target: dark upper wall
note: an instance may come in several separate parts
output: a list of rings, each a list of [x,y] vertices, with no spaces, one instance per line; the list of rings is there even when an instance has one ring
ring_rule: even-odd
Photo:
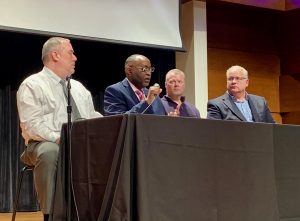
[[[230,3],[217,1],[207,1],[207,31],[208,47],[213,48],[233,49],[234,50],[279,54],[278,48],[280,39],[278,37],[278,32],[280,17],[283,12],[267,9]]]
[[[281,22],[281,30],[280,34],[282,39],[280,51],[281,63],[280,90],[280,105],[282,113],[284,123],[293,124],[300,124],[300,105],[299,101],[300,93],[300,46],[299,42],[300,36],[300,31],[298,27],[300,19],[300,9],[297,9],[285,12]]]
[[[288,11],[283,14],[280,24],[280,33],[279,33],[281,37],[280,52],[282,60],[282,65],[281,70],[282,74],[294,74],[296,73],[300,75],[300,46],[299,42],[300,36],[300,29],[298,28],[300,19],[300,9],[296,9],[294,10]]]
[[[208,2],[217,1],[229,2],[231,3],[247,5],[252,6],[265,8],[279,10],[283,11],[295,9],[300,7],[300,2],[297,0],[197,0],[200,1]],[[192,0],[181,0],[182,3],[184,3]]]

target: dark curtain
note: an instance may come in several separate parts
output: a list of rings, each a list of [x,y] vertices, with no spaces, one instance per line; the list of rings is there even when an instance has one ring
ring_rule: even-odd
[[[10,85],[3,87],[0,91],[0,106],[1,104],[0,113],[0,158],[1,162],[0,169],[0,212],[11,212],[13,207],[13,201],[15,197],[18,176],[21,169],[24,165],[20,162],[19,157],[25,147],[24,142],[21,136],[21,132],[19,128],[19,121],[17,113],[16,100],[16,91],[11,89]],[[31,171],[28,171],[24,177],[19,202],[19,211],[36,211],[38,208],[33,182],[33,176]]]

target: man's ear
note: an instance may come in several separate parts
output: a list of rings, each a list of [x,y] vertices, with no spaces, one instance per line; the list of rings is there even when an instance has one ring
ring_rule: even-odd
[[[128,67],[125,67],[125,70],[126,76],[131,76],[132,74],[132,68],[130,66],[126,66]]]
[[[249,85],[249,79],[247,79],[247,88]]]
[[[60,54],[58,52],[54,51],[52,51],[51,54],[51,56],[54,61],[58,61],[60,58]]]

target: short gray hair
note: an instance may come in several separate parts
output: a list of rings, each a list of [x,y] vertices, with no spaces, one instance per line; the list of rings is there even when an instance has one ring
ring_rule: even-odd
[[[168,71],[165,77],[165,81],[168,81],[170,77],[171,74],[179,75],[183,75],[184,79],[185,77],[185,73],[179,69],[172,69]]]
[[[227,78],[229,74],[235,72],[242,73],[244,78],[247,79],[248,79],[248,71],[244,68],[240,66],[236,65],[235,65],[231,67],[226,71],[226,76]]]
[[[43,62],[47,61],[48,55],[54,50],[59,50],[59,46],[64,42],[69,42],[70,40],[65,38],[59,37],[53,37],[49,39],[44,43],[42,50],[42,56],[41,58]]]

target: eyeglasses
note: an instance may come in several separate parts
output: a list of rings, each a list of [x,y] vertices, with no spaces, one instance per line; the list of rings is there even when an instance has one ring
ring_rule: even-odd
[[[248,78],[242,77],[230,77],[226,79],[228,80],[226,81],[231,82],[235,80],[237,81],[241,81]]]
[[[142,72],[149,72],[153,73],[155,71],[155,67],[135,67],[137,68]]]

